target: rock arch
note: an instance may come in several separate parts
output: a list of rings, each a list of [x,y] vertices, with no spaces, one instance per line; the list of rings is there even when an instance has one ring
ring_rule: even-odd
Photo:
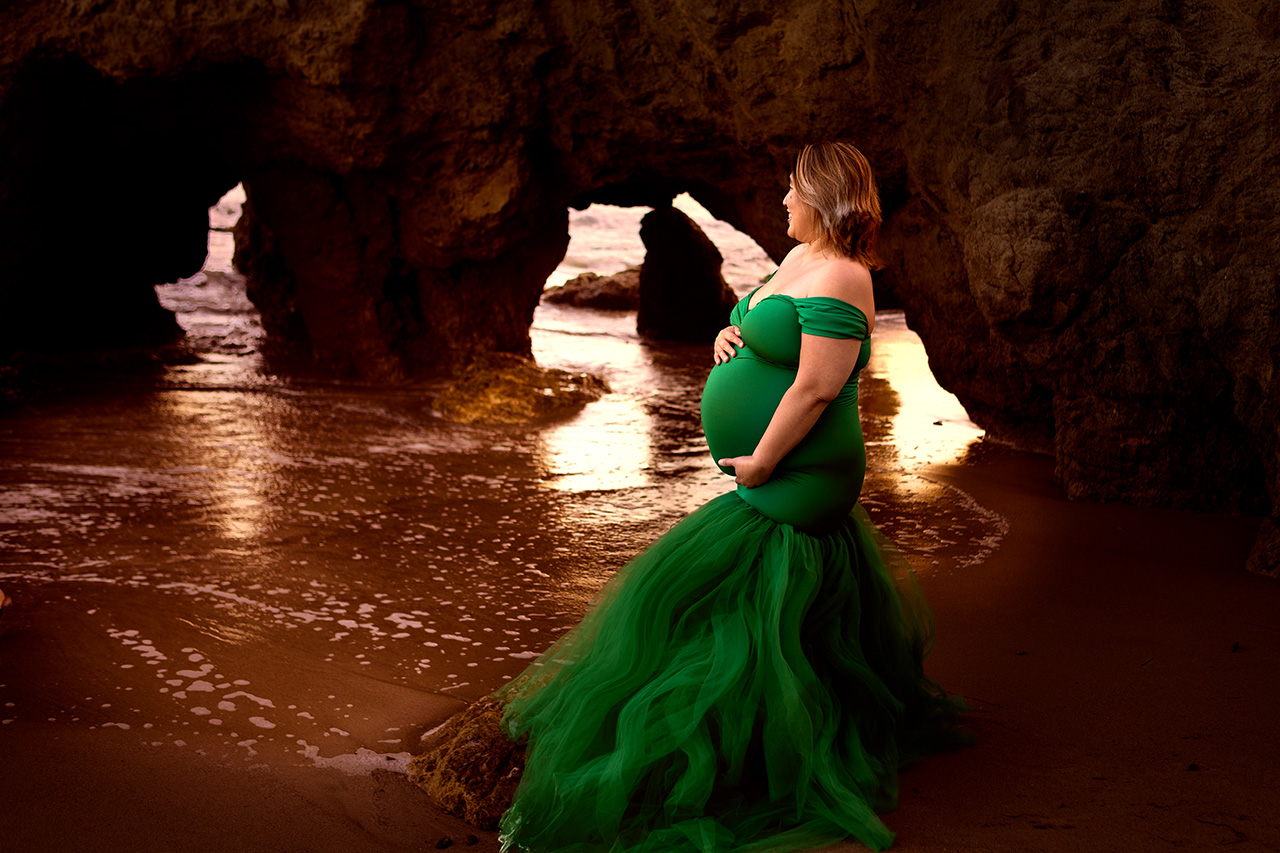
[[[1253,511],[1280,504],[1280,292],[1277,276],[1280,79],[1275,12],[1262,0],[875,2],[686,3],[669,0],[529,0],[206,4],[68,0],[64,5],[9,4],[0,10],[0,271],[6,306],[0,349],[61,338],[74,310],[40,293],[53,259],[74,240],[91,260],[112,248],[93,236],[96,206],[132,178],[136,193],[116,219],[146,238],[98,289],[129,305],[103,343],[167,334],[138,289],[191,271],[203,244],[204,210],[242,178],[257,235],[245,253],[272,334],[305,337],[320,359],[337,369],[382,378],[460,361],[478,350],[528,351],[527,325],[542,282],[565,248],[564,208],[576,200],[686,185],[707,208],[780,256],[786,169],[801,141],[832,136],[856,139],[878,169],[890,218],[885,237],[891,283],[928,348],[937,374],[981,422],[1008,437],[1055,450],[1061,483],[1074,496]],[[1280,571],[1280,516],[1271,516],[1252,559],[1255,569]]]

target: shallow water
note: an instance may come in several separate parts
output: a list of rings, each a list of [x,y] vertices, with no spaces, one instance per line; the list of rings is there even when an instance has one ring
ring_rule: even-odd
[[[268,373],[259,352],[261,327],[230,264],[228,235],[213,231],[207,272],[159,289],[164,303],[178,312],[194,359],[147,375],[102,372],[0,418],[0,586],[17,601],[0,623],[0,750],[5,737],[55,737],[61,727],[126,729],[152,747],[189,748],[235,760],[308,760],[357,771],[373,766],[401,769],[423,728],[510,678],[575,621],[602,584],[625,560],[690,510],[733,486],[706,457],[697,404],[710,361],[706,347],[645,344],[634,333],[634,314],[541,306],[532,336],[540,364],[604,374],[614,391],[572,418],[516,428],[445,424],[431,409],[437,383],[384,387]],[[898,313],[879,316],[872,360],[861,383],[870,468],[863,505],[922,573],[960,571],[999,544],[1006,522],[921,472],[929,464],[960,460],[982,437],[955,401],[932,382],[920,344]],[[574,215],[574,243],[552,284],[573,276],[586,264],[606,274],[633,262],[640,211],[595,207]],[[771,266],[751,241],[708,219],[710,236],[725,243],[727,278],[743,293]],[[214,225],[226,225],[237,213],[234,197],[212,213]]]

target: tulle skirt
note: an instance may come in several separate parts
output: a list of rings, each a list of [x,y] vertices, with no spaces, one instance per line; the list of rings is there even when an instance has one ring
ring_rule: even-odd
[[[933,640],[933,621],[906,562],[877,532],[860,507],[831,533],[813,535],[771,520],[730,492],[692,513],[614,576],[584,620],[497,694],[506,705],[502,724],[512,739],[527,738],[526,768],[515,798],[500,824],[504,849],[565,853],[576,851],[779,851],[823,846],[851,836],[880,851],[894,838],[875,813],[895,806],[898,768],[909,758],[936,749],[960,706],[924,676],[922,662]]]

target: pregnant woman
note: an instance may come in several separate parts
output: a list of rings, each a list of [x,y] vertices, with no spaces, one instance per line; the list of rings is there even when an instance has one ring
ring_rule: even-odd
[[[894,838],[875,814],[895,804],[898,767],[947,729],[956,706],[923,673],[922,662],[932,638],[932,619],[904,560],[878,535],[857,502],[866,467],[857,403],[858,374],[868,361],[874,313],[870,272],[881,211],[870,167],[858,149],[841,142],[805,147],[797,161],[788,194],[789,235],[800,241],[766,283],[739,302],[714,346],[714,362],[702,400],[703,425],[713,457],[738,487],[695,511],[617,573],[583,621],[498,694],[506,704],[503,722],[511,738],[528,737],[525,775],[501,826],[504,848],[534,851],[780,851],[822,846],[850,836],[880,850]]]

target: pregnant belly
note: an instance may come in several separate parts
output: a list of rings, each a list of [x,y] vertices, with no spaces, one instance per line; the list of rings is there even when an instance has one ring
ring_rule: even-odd
[[[795,378],[795,372],[744,354],[739,355],[712,369],[704,388],[701,407],[703,429],[713,460],[751,454],[765,431],[777,406]]]
[[[836,524],[846,516],[857,500],[865,471],[865,457],[855,399],[852,405],[831,404],[806,436],[779,464],[766,484],[754,489],[738,488],[738,493],[743,499],[774,520],[815,531]],[[713,460],[752,454],[782,398],[795,379],[795,371],[763,361],[744,353],[711,370],[702,399],[702,423]],[[728,475],[733,469],[721,468]]]

